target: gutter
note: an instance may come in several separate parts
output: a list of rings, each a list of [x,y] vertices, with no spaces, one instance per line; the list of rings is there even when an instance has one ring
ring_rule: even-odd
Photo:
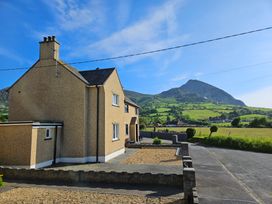
[[[56,164],[56,160],[57,146],[57,141],[58,137],[57,139],[58,131],[58,125],[56,125],[55,128],[55,134],[54,149],[53,160],[53,164]]]
[[[99,87],[100,86],[96,85],[97,93],[97,111],[96,115],[97,113],[97,117],[96,120],[97,118],[96,131],[97,129],[96,134],[96,163],[100,162],[99,161]]]

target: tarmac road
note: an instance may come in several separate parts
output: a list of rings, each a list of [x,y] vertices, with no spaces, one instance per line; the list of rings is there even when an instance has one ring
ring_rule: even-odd
[[[250,203],[248,204],[258,203],[272,204],[272,154],[257,153],[253,152],[218,148],[200,146],[195,144],[190,144],[190,154],[192,155],[193,163],[196,172],[197,184],[197,188],[201,204],[209,203],[224,204],[234,203],[243,204]]]

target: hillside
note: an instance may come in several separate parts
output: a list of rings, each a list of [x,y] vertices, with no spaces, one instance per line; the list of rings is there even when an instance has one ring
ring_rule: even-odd
[[[0,90],[0,104],[7,104],[8,99],[8,95],[7,88]]]
[[[197,80],[189,80],[188,82],[181,86],[177,88],[173,88],[156,95],[143,94],[136,92],[125,90],[126,95],[130,98],[136,102],[141,105],[145,105],[146,103],[150,102],[155,99],[159,100],[172,99],[176,100],[177,102],[190,103],[195,103],[210,102],[220,104],[224,104],[244,106],[246,105],[241,101],[236,99],[232,96],[223,90],[211,85],[201,81]]]
[[[169,124],[178,124],[176,123],[187,124],[201,125],[216,124],[222,126],[230,126],[230,122],[237,117],[241,117],[241,121],[243,125],[247,125],[251,121],[257,118],[265,118],[270,121],[272,117],[272,109],[247,107],[242,101],[238,100],[223,90],[201,81],[195,80],[190,80],[180,87],[171,89],[155,95],[143,94],[131,91],[125,91],[126,95],[141,106],[141,110],[140,114],[143,122],[144,119],[146,125],[150,125],[157,123],[164,125]]]
[[[225,104],[236,105],[245,106],[245,104],[241,101],[236,99],[226,92],[218,88],[204,82],[197,80],[189,80],[187,83],[178,88],[173,88],[167,91],[165,91],[159,94],[159,96],[165,98],[169,97],[174,98],[181,102],[206,102],[208,101],[216,103]]]

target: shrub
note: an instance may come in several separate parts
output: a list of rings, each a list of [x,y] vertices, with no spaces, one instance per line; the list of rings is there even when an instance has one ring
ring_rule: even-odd
[[[270,141],[263,141],[251,139],[243,138],[238,138],[226,136],[216,136],[209,138],[205,138],[203,141],[203,143],[210,145],[219,147],[223,147],[227,148],[244,150],[251,151],[261,152],[268,153],[272,153],[272,142]]]
[[[187,138],[189,139],[193,137],[196,133],[196,130],[193,128],[187,128],[186,130]]]
[[[215,126],[211,126],[210,129],[210,133],[209,138],[211,136],[213,132],[217,132],[218,128],[218,127],[214,125]]]
[[[161,144],[161,139],[157,138],[159,137],[154,137],[156,138],[153,138],[153,144]]]
[[[240,127],[240,119],[241,121],[240,117],[236,117],[238,118],[234,118],[231,123],[232,126],[235,127]]]
[[[249,123],[249,127],[253,127],[257,128],[262,127],[269,127],[269,125],[266,119],[267,118],[256,118]]]
[[[165,132],[168,133],[169,131],[169,129],[165,129]]]
[[[145,124],[140,124],[139,128],[141,129],[139,130],[144,130],[146,128]]]

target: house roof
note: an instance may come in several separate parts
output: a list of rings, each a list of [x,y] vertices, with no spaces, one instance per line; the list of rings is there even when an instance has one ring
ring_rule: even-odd
[[[79,70],[80,75],[86,80],[87,80],[90,85],[103,85],[104,83],[112,73],[115,69],[116,68],[110,68],[100,69],[98,68],[94,70],[80,71]]]
[[[127,97],[125,95],[125,103],[127,103],[133,106],[138,107],[139,107],[137,104]]]

